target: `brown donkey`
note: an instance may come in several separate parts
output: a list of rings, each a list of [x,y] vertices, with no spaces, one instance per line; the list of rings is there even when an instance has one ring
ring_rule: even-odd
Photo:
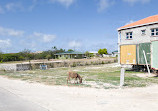
[[[70,71],[69,73],[68,71],[67,85],[69,80],[70,82],[70,78],[75,79],[77,82],[78,83],[77,79],[79,79],[81,85],[82,81],[82,78],[78,73]],[[75,82],[74,83],[75,85]]]

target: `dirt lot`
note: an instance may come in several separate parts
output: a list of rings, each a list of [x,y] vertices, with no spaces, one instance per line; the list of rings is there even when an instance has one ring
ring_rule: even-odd
[[[113,64],[96,65],[86,66],[72,67],[54,68],[46,70],[31,70],[27,71],[9,72],[1,72],[0,75],[10,78],[14,79],[18,79],[23,80],[28,82],[41,83],[48,85],[59,85],[66,86],[67,84],[67,72],[70,71],[74,71],[78,73],[82,76],[83,80],[83,84],[79,85],[80,84],[68,84],[69,86],[86,87],[90,87],[102,89],[106,89],[113,88],[117,89],[119,88],[120,74],[120,66],[116,63],[111,63]],[[158,78],[156,77],[146,77],[145,79],[144,75],[148,75],[145,73],[126,71],[125,80],[125,87],[143,87],[148,86],[154,84],[158,84]],[[72,79],[71,83],[75,82]]]
[[[125,78],[125,86],[121,90],[119,86],[120,66],[116,63],[112,64],[96,65],[91,66],[87,66],[60,68],[54,68],[47,70],[36,70],[13,72],[0,72],[0,88],[7,90],[16,95],[24,99],[34,103],[51,111],[106,111],[104,110],[111,111],[143,111],[157,111],[158,107],[157,103],[158,101],[158,78],[153,75],[147,77],[147,73],[141,73],[126,71]],[[77,84],[73,84],[69,83],[68,85],[66,84],[67,76],[67,71],[71,71],[70,70],[78,72],[83,78],[83,84],[79,85]],[[73,80],[70,82],[74,82]]]
[[[0,88],[3,88],[9,91],[19,97],[25,100],[32,102],[45,108],[49,111],[106,111],[157,111],[158,107],[157,102],[158,104],[158,85],[154,86],[151,86],[143,88],[136,88],[114,89],[107,89],[85,88],[74,87],[62,86],[51,86],[45,85],[38,83],[29,83],[25,81],[15,80],[8,79],[3,77],[0,77]]]

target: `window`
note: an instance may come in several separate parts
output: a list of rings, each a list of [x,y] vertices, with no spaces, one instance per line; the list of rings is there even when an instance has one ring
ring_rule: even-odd
[[[151,36],[158,36],[158,28],[154,28],[156,29],[151,29]]]
[[[142,30],[141,29],[142,35],[145,35],[145,31],[147,30]]]
[[[132,32],[128,32],[130,33],[126,33],[126,39],[132,39]]]

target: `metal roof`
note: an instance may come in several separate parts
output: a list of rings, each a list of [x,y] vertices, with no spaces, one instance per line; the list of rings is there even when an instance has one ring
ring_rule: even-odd
[[[114,51],[112,52],[118,52],[118,50]]]
[[[74,51],[66,51],[66,52],[54,54],[55,55],[65,55],[78,54],[85,54],[85,53]]]

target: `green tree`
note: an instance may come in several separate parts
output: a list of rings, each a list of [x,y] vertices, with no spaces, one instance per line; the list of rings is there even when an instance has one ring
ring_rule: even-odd
[[[32,53],[31,52],[31,50],[27,49],[23,49],[25,50],[21,51],[21,53],[26,54]]]
[[[46,57],[48,61],[51,59],[51,55],[49,53]]]
[[[86,50],[85,54],[88,58],[90,54],[88,51],[87,52]]]
[[[75,51],[72,49],[68,49],[68,51]]]
[[[98,54],[102,55],[102,49],[99,49],[98,52]]]
[[[31,60],[33,58],[33,54],[31,54],[31,50],[27,49],[22,50],[24,51],[19,52],[19,55],[24,57],[26,61],[27,60]]]
[[[57,49],[57,47],[55,46],[51,48],[54,50],[52,51],[56,51]]]
[[[3,60],[1,59],[3,59],[1,50],[0,52],[0,61],[2,64]]]
[[[102,50],[103,54],[108,54],[107,49],[105,48],[103,49]]]
[[[104,49],[100,49],[98,50],[98,54],[103,55],[104,54],[108,54],[107,49],[105,47]]]
[[[19,56],[19,60],[24,60],[25,58],[23,56]]]
[[[94,57],[94,54],[92,53],[88,53],[90,52],[86,51],[85,54],[87,57]]]
[[[25,49],[22,51],[18,53],[14,53],[4,54],[0,52],[0,63],[10,61],[15,61],[26,60],[30,60],[28,61],[35,59],[35,60],[38,59],[48,59],[48,60],[52,58],[55,58],[55,55],[53,54],[65,52],[65,49],[57,49],[54,45],[51,50],[44,51],[41,53],[36,53],[38,54],[34,53],[31,53],[31,51],[27,49]],[[52,50],[53,49],[55,50]]]

